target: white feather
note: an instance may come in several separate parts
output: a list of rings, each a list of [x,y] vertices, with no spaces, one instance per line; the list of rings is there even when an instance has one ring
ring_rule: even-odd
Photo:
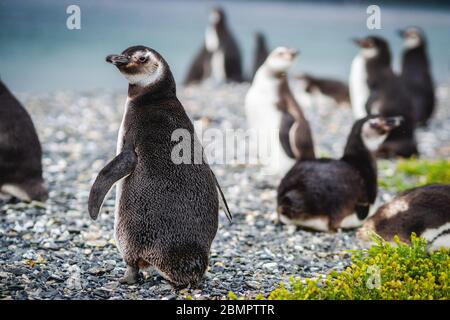
[[[353,60],[351,67],[349,83],[350,98],[354,117],[356,119],[364,118],[367,114],[365,106],[369,96],[370,92],[367,84],[367,80],[366,61],[362,55],[363,54],[358,54]]]

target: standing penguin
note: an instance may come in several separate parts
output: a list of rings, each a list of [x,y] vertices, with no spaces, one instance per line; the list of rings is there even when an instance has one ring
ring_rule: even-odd
[[[31,118],[25,109],[9,90],[1,80],[0,83],[0,193],[11,195],[25,201],[45,201],[48,196],[42,175],[42,149],[34,126]]]
[[[391,201],[380,207],[373,216],[366,221],[363,226],[358,232],[358,237],[365,242],[369,242],[371,233],[376,233],[387,241],[392,241],[396,234],[402,242],[410,242],[410,237],[413,232],[420,236],[424,237],[429,243],[429,249],[432,251],[442,247],[450,249],[450,185],[438,184],[432,184],[407,190],[399,194]]]
[[[252,72],[251,79],[254,79],[254,77],[257,71],[262,64],[263,64],[267,57],[269,53],[267,46],[266,40],[264,36],[261,32],[257,32],[255,35],[255,39],[254,58],[253,70]]]
[[[427,45],[425,35],[422,30],[416,27],[409,27],[404,30],[399,31],[400,36],[404,39],[404,45],[405,49],[403,53],[401,79],[405,85],[411,98],[413,106],[415,120],[418,125],[425,126],[432,115],[435,105],[435,99],[434,88],[427,51]]]
[[[319,231],[335,231],[341,228],[354,228],[360,226],[368,215],[370,207],[375,201],[377,193],[377,172],[376,161],[372,153],[386,138],[392,130],[400,125],[401,118],[395,117],[388,118],[371,116],[355,121],[350,133],[341,159],[321,159],[298,161],[282,180],[279,186],[277,199],[278,205],[277,211],[281,222],[300,226]]]
[[[100,171],[92,187],[89,197],[89,212],[93,220],[97,218],[104,198],[113,185],[117,182],[115,216],[115,237],[117,245],[128,267],[125,275],[119,282],[131,284],[137,282],[139,269],[151,266],[155,267],[163,277],[178,286],[194,285],[200,281],[208,266],[210,246],[216,234],[218,223],[218,191],[224,200],[216,179],[208,164],[203,159],[203,150],[194,147],[199,145],[193,126],[177,97],[175,83],[169,66],[160,54],[154,50],[144,46],[132,46],[118,55],[110,55],[106,58],[107,62],[114,64],[129,82],[128,97],[117,143],[117,156]],[[188,163],[177,164],[172,157],[172,153],[178,142],[172,141],[171,137],[175,130],[184,130],[193,140],[193,151]]]
[[[418,154],[416,142],[414,134],[415,125],[412,104],[405,87],[403,83],[399,77],[395,75],[391,67],[391,56],[388,44],[384,39],[376,36],[371,36],[361,39],[356,39],[355,42],[360,48],[360,53],[358,58],[361,62],[354,62],[352,66],[350,81],[350,91],[351,101],[355,116],[357,119],[362,113],[378,115],[386,117],[397,116],[402,116],[404,119],[401,126],[395,129],[377,151],[377,155],[381,157],[391,157],[395,156],[408,157]],[[366,110],[360,110],[362,105],[354,104],[353,96],[360,90],[358,94],[370,92],[364,106]],[[356,78],[362,82],[357,86]],[[358,96],[357,103],[362,102],[358,99],[362,97]]]
[[[269,148],[268,162],[267,166],[271,173],[278,173],[282,175],[294,164],[296,159],[314,159],[315,155],[310,126],[289,87],[287,76],[287,72],[292,65],[298,52],[292,49],[284,47],[279,47],[270,53],[263,65],[257,71],[251,87],[246,95],[245,106],[246,115],[249,126],[256,133],[257,141],[257,150],[260,156]]]
[[[239,48],[235,40],[228,27],[225,14],[222,8],[214,8],[211,12],[209,17],[210,23],[205,32],[205,42],[202,48],[196,56],[188,72],[188,74],[184,82],[186,85],[204,80],[210,78],[217,83],[222,83],[230,81],[237,82],[243,81],[241,56]]]

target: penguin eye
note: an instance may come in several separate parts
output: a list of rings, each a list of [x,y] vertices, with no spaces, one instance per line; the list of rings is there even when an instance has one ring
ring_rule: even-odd
[[[145,56],[141,56],[138,58],[139,62],[143,63],[147,61],[147,57]]]

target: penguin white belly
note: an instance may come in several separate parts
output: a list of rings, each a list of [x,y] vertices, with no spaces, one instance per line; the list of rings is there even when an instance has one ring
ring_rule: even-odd
[[[221,50],[217,50],[212,54],[211,63],[211,73],[213,80],[217,83],[223,83],[226,81],[225,62],[225,56],[223,51]]]
[[[285,216],[281,215],[280,214],[279,218],[282,223],[288,225],[293,225],[318,231],[326,232],[329,231],[329,219],[325,217],[321,217],[306,219],[291,219]]]
[[[446,223],[440,226],[441,227],[431,229],[431,228],[427,229],[423,232],[421,236],[427,240],[430,244],[429,251],[435,251],[440,249],[441,248],[450,248],[450,223]]]
[[[247,119],[250,128],[253,132],[252,133],[257,139],[254,147],[252,147],[253,152],[257,152],[259,162],[265,166],[267,170],[266,174],[284,174],[291,168],[295,161],[287,156],[280,143],[279,136],[281,118],[281,114],[278,110],[276,105],[278,100],[278,96],[276,90],[268,90],[264,87],[251,87],[246,97],[246,102],[245,107]]]
[[[374,215],[381,204],[380,198],[376,198],[375,203],[371,205],[370,206],[368,214],[366,218],[362,220],[359,219],[356,213],[356,212],[350,215],[345,217],[341,222],[340,224],[340,228],[345,229],[350,229],[357,228],[363,225],[366,221],[366,220]]]
[[[206,31],[205,38],[205,45],[207,50],[212,53],[210,62],[211,66],[211,77],[213,81],[217,83],[221,83],[225,82],[226,78],[225,67],[225,56],[224,52],[220,48],[220,41],[216,29],[209,26]]]
[[[122,255],[122,250],[119,241],[117,237],[117,227],[119,220],[119,214],[120,200],[122,193],[123,181],[127,176],[117,181],[116,186],[115,208],[114,213],[115,218],[114,221],[114,232],[115,242],[118,249]],[[124,139],[124,127],[125,119],[127,114],[129,102],[129,98],[128,97],[125,103],[125,108],[121,123],[118,134],[116,149],[116,156],[122,151]]]
[[[364,118],[367,114],[365,106],[369,96],[369,89],[367,85],[367,77],[366,64],[364,59],[361,55],[357,55],[352,62],[349,83],[350,98],[354,117],[356,119]]]

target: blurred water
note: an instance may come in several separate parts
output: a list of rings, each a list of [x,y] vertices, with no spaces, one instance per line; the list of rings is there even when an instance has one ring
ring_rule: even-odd
[[[115,69],[103,61],[108,53],[118,53],[130,45],[141,44],[150,46],[160,51],[168,61],[177,80],[182,79],[192,57],[202,42],[208,11],[214,4],[220,3],[226,9],[231,27],[242,48],[245,68],[248,73],[252,62],[253,32],[259,30],[265,33],[271,46],[286,45],[299,48],[302,53],[295,67],[296,72],[307,71],[314,74],[347,79],[350,63],[357,50],[348,39],[373,33],[366,28],[366,5],[350,4],[324,4],[271,1],[170,1],[80,0],[51,0],[31,1],[0,0],[0,76],[15,91],[42,91],[64,89],[86,89],[108,87],[124,87],[125,81]],[[423,27],[428,35],[434,75],[437,82],[449,81],[450,51],[450,8],[422,8],[382,5],[382,30],[375,32],[390,40],[397,67],[401,48],[401,42],[394,30],[409,25],[417,25]],[[82,30],[68,30],[66,26],[66,7],[71,4],[80,5],[82,14]]]

